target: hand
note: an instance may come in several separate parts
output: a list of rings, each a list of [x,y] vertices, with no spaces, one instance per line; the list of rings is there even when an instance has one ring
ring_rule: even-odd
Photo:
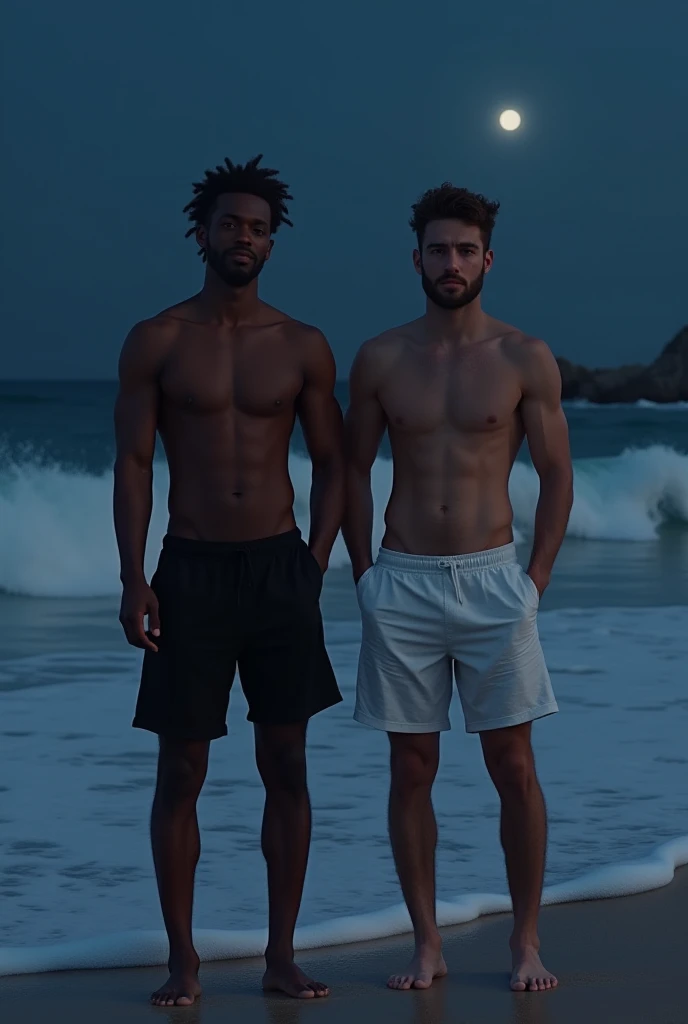
[[[128,643],[134,647],[158,653],[158,648],[146,635],[144,628],[144,617],[148,616],[148,625],[150,633],[156,637],[160,636],[160,625],[158,600],[154,592],[144,579],[140,582],[125,584],[122,599],[119,620],[123,627]]]
[[[353,572],[353,576],[355,585],[357,585],[359,581],[366,572],[375,564],[371,561],[368,565],[364,566],[359,572],[359,567],[355,567]]]
[[[541,597],[548,586],[550,582],[550,574],[544,572],[532,566],[527,571],[529,576],[534,583],[540,597]]]

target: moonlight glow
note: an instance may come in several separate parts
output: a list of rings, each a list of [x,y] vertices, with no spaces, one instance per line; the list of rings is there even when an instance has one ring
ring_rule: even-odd
[[[501,127],[506,131],[514,131],[518,129],[521,123],[521,116],[516,110],[505,110],[500,114],[499,121]]]

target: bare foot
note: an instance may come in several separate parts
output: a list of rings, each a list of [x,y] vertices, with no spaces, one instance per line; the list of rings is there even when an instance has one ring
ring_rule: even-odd
[[[191,1006],[201,994],[201,988],[198,977],[199,962],[196,958],[195,964],[189,963],[177,969],[170,963],[170,976],[166,984],[153,993],[150,998],[151,1003],[156,1006],[165,1007],[180,1006]]]
[[[396,990],[423,989],[429,989],[434,979],[447,975],[447,968],[440,948],[434,947],[422,946],[417,948],[413,958],[405,974],[391,976],[387,983],[388,987]]]
[[[558,984],[557,978],[543,967],[537,948],[528,946],[512,953],[513,969],[510,988],[514,991],[543,991],[556,988]]]
[[[329,996],[329,988],[325,985],[310,978],[296,965],[292,961],[282,963],[275,963],[267,967],[262,982],[264,992],[280,992],[294,998],[307,999]]]

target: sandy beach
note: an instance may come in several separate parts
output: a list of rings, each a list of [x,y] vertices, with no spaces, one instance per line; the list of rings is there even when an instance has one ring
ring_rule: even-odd
[[[354,1024],[564,1024],[688,1024],[686,968],[688,961],[688,868],[683,868],[669,886],[642,895],[548,907],[543,910],[541,932],[545,962],[560,976],[560,988],[553,993],[513,994],[508,989],[507,961],[510,918],[504,914],[445,930],[445,954],[451,973],[427,992],[400,993],[385,989],[386,976],[403,965],[411,950],[408,937],[321,950],[301,957],[304,967],[332,986],[330,999],[301,1003],[260,993],[261,961],[253,960],[213,963],[202,966],[204,995],[196,1006],[184,1009],[157,1009],[147,1005],[147,994],[165,979],[162,968],[79,971],[3,978],[0,984],[4,1020],[33,1024],[68,1021],[72,1024],[143,1024],[157,1019],[182,1024],[217,1024],[231,1021],[252,1024]]]

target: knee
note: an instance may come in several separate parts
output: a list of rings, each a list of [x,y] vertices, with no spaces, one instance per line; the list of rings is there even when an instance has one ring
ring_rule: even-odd
[[[288,747],[281,747],[275,750],[263,750],[259,758],[259,770],[268,794],[276,794],[282,797],[301,797],[307,792],[307,775],[305,750],[299,746],[294,748]]]
[[[488,771],[499,794],[503,799],[516,800],[522,802],[527,801],[537,783],[533,754],[531,750],[520,747],[512,749],[508,748],[485,758]]]
[[[410,743],[393,746],[391,756],[391,767],[392,789],[406,794],[414,790],[431,788],[437,773],[439,761],[438,754],[435,750],[428,750]]]
[[[166,807],[174,807],[187,804],[194,805],[198,798],[204,782],[207,768],[205,760],[177,753],[170,755],[161,754],[159,761],[156,794],[156,801]]]

